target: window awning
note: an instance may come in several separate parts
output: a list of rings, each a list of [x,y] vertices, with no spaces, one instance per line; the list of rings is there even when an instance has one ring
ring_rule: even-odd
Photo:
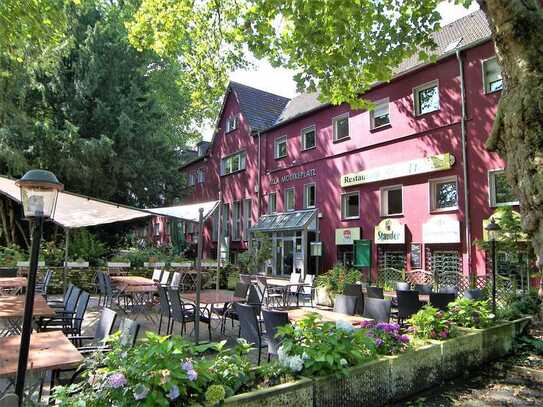
[[[304,210],[280,213],[264,215],[260,217],[256,223],[251,229],[252,232],[270,232],[294,230],[316,230],[316,224],[317,210],[312,209],[310,210]]]
[[[201,207],[203,210],[203,217],[204,221],[210,216],[212,215],[219,205],[219,201],[210,201],[206,202],[186,205],[182,205],[158,208],[151,209],[147,209],[147,211],[157,215],[166,216],[192,222],[199,222],[199,211]]]

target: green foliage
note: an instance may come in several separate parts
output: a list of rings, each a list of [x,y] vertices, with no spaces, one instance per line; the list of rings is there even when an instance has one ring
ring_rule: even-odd
[[[15,267],[19,261],[24,261],[28,257],[25,251],[20,248],[19,246],[15,245],[11,245],[7,247],[0,246],[0,266],[5,267]]]
[[[529,336],[520,336],[515,340],[517,341],[516,345],[521,347],[525,349],[538,355],[543,355],[543,340]]]
[[[137,267],[143,267],[145,262],[164,262],[169,261],[170,257],[168,251],[155,247],[151,246],[142,249],[133,247],[128,249],[123,250],[121,256],[131,263],[132,266]]]
[[[244,252],[239,255],[238,260],[240,268],[243,273],[255,274],[261,272],[266,263],[273,258],[272,247],[272,240],[267,234],[259,232],[255,234],[255,239],[251,249]]]
[[[318,286],[327,288],[332,295],[343,294],[346,285],[355,283],[360,280],[361,276],[359,271],[355,269],[349,269],[338,263],[330,270],[324,274],[319,275],[316,279],[315,284]]]
[[[106,252],[106,247],[104,243],[100,241],[97,237],[86,229],[78,229],[71,232],[70,237],[69,249],[68,252],[70,260],[74,260],[83,259],[84,261],[88,261],[91,266],[99,266]]]
[[[279,328],[277,336],[281,338],[282,344],[278,353],[279,362],[290,369],[292,373],[307,376],[324,376],[330,374],[344,374],[349,367],[363,363],[376,357],[376,348],[372,339],[367,336],[364,330],[353,328],[351,324],[340,320],[337,324],[329,322],[320,322],[318,314],[308,316],[295,325],[287,325]]]
[[[538,296],[537,291],[533,290],[528,293],[515,296],[506,306],[502,307],[498,310],[498,318],[504,320],[514,320],[527,315],[534,315],[538,313],[541,305],[541,301]]]
[[[392,323],[380,322],[376,323],[368,320],[361,323],[360,327],[365,330],[367,336],[373,339],[378,354],[385,355],[392,355],[404,352],[412,348],[409,336],[401,333],[401,329],[398,323]]]
[[[429,305],[426,305],[409,319],[407,322],[411,327],[414,335],[418,338],[423,339],[433,339],[442,340],[451,338],[457,335],[457,330],[456,326],[452,321],[449,314]]]
[[[449,313],[449,319],[459,326],[467,328],[486,328],[492,325],[495,320],[495,315],[491,313],[491,311],[488,300],[482,301],[476,301],[465,298],[460,298],[448,305]]]
[[[64,259],[64,247],[59,247],[55,241],[42,241],[40,257],[44,259],[47,266],[62,266]]]

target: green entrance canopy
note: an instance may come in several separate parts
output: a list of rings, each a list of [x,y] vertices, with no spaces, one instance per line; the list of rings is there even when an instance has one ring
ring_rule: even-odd
[[[317,210],[313,209],[308,210],[303,210],[280,213],[264,215],[260,217],[256,223],[251,229],[252,232],[269,232],[295,230],[307,230],[316,231],[316,226]]]

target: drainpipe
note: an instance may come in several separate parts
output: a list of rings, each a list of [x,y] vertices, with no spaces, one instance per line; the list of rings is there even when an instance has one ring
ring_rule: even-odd
[[[461,58],[460,50],[456,50],[456,55],[458,63],[460,79],[461,103],[461,140],[462,150],[464,198],[465,233],[465,237],[467,252],[468,273],[471,277],[472,273],[471,266],[472,266],[471,259],[472,244],[471,243],[471,221],[469,203],[468,171],[466,135],[466,122],[467,118],[465,92],[464,73],[462,57]]]
[[[260,216],[261,212],[261,132],[259,131],[257,132],[258,142],[258,151],[257,155],[258,159],[257,188],[258,188],[257,193],[257,220]]]

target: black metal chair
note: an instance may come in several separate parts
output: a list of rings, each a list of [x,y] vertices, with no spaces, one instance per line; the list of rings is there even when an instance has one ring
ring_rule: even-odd
[[[305,302],[309,299],[311,308],[313,305],[313,301],[315,290],[314,283],[315,275],[311,274],[306,274],[304,278],[304,283],[305,285],[301,287],[297,294],[298,298],[297,304],[301,299]]]
[[[464,297],[468,299],[478,301],[486,299],[483,293],[480,288],[476,288],[474,289],[467,289],[464,293]]]
[[[258,350],[258,360],[257,364],[259,365],[261,360],[261,351],[263,346],[261,330],[256,307],[250,305],[235,303],[233,308],[239,317],[240,325],[239,337],[245,339],[247,342],[256,346]]]
[[[433,289],[431,284],[415,284],[415,288],[414,291],[416,291],[420,294],[431,294]]]
[[[405,320],[409,318],[421,309],[425,303],[419,300],[419,292],[415,291],[397,291],[398,307],[398,322],[401,323]]]
[[[96,325],[94,335],[73,335],[68,337],[80,351],[91,351],[105,347],[102,343],[113,331],[117,316],[116,312],[109,308],[103,308],[99,320]],[[84,341],[88,341],[94,344],[83,347]]]
[[[49,285],[53,275],[53,271],[51,269],[47,269],[44,278],[41,282],[36,283],[36,287],[35,291],[37,295],[38,294],[43,295],[47,300],[47,293]]]
[[[357,305],[358,297],[354,296],[340,295],[335,296],[333,311],[347,315],[354,315],[356,310]]]
[[[105,280],[104,273],[100,271],[98,271],[95,276],[95,279],[98,290],[98,307],[102,306],[102,299],[104,299],[104,307],[106,306],[105,302],[106,298],[106,293]]]
[[[357,297],[357,303],[356,307],[355,314],[359,315],[363,315],[364,309],[364,296],[361,284],[347,284],[344,288],[343,294],[349,296],[353,296]]]
[[[391,301],[377,298],[365,298],[364,305],[364,310],[363,317],[373,319],[377,322],[390,322],[391,306]]]
[[[75,305],[72,311],[71,307],[71,303],[68,303],[67,308],[63,310],[57,310],[55,316],[50,318],[41,318],[38,323],[40,331],[61,330],[68,336],[73,335],[81,335],[81,331],[82,325],[90,297],[89,293],[85,291],[80,291]]]
[[[71,283],[69,283],[65,291],[61,300],[48,300],[47,303],[51,308],[56,308],[60,309],[65,308],[66,304],[67,304],[68,300],[72,294],[72,292],[75,287],[76,286]]]
[[[245,284],[250,285],[252,281],[251,282],[252,278],[250,274],[240,274],[240,282]]]
[[[186,303],[180,298],[179,290],[168,288],[168,293],[171,304],[171,327],[169,324],[169,334],[173,333],[174,323],[175,322],[181,323],[181,334],[186,333],[186,324],[191,322],[195,324],[196,314],[195,316],[196,304]],[[211,317],[209,309],[202,307],[201,306],[199,314],[199,321],[207,324],[208,328],[209,340],[212,341],[211,324]]]
[[[396,281],[395,286],[396,291],[410,291],[411,289],[410,284],[406,282],[397,282]]]
[[[456,287],[452,286],[444,286],[440,288],[439,289],[439,293],[443,293],[454,294],[456,297],[458,294],[458,290]]]
[[[262,295],[265,305],[269,307],[275,303],[278,307],[283,303],[284,297],[284,287],[270,287],[267,282],[267,276],[256,276],[257,282],[257,287],[260,291]]]
[[[221,332],[224,333],[225,329],[226,319],[229,318],[231,319],[232,327],[234,326],[234,321],[239,319],[233,308],[233,303],[225,303],[223,308],[219,308],[214,311],[221,317]],[[234,292],[234,296],[246,299],[249,289],[249,285],[245,283],[239,282],[236,285]]]
[[[264,335],[264,340],[268,347],[268,362],[272,355],[277,355],[278,350],[280,346],[280,340],[276,338],[277,328],[281,326],[284,326],[289,324],[288,312],[282,311],[262,309],[262,313],[266,332]]]
[[[131,348],[135,346],[139,333],[141,327],[140,323],[130,319],[125,318],[121,322],[119,327],[120,335],[119,341],[121,345],[127,347]]]
[[[371,286],[369,286],[366,288],[367,292],[367,296],[370,298],[384,299],[383,288],[379,287]]]
[[[171,310],[170,303],[168,297],[168,289],[164,286],[160,285],[158,286],[159,298],[159,323],[158,327],[157,332],[160,336],[161,332],[163,319],[167,318],[166,334],[169,334],[170,330],[171,318]]]
[[[114,299],[116,300],[119,307],[121,299],[125,299],[125,307],[127,304],[126,300],[130,298],[130,295],[124,293],[113,285],[111,278],[109,274],[104,272],[103,274],[105,289],[105,297],[106,297],[105,301],[104,306],[111,306]]]
[[[430,305],[441,310],[447,310],[448,306],[449,303],[454,301],[456,296],[454,295],[456,294],[448,293],[430,293],[429,295],[430,301]]]
[[[255,307],[255,308],[257,312],[257,316],[260,316],[262,307],[264,303],[264,297],[262,293],[258,287],[253,284],[250,284],[247,299],[247,304],[252,306]]]

